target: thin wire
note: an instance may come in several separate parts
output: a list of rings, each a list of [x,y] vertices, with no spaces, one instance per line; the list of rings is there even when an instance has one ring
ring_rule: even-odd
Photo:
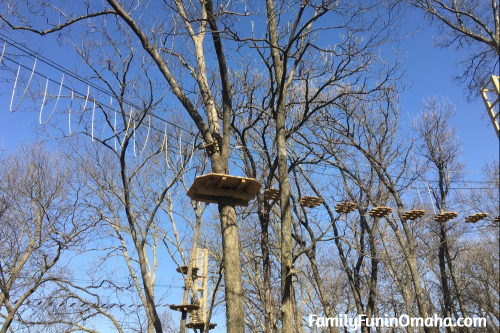
[[[77,74],[57,63],[30,49],[26,46],[8,37],[4,34],[0,33],[0,36],[2,36],[5,42],[22,52],[32,57],[36,57],[40,61],[53,68],[62,72],[66,72],[68,76],[70,76],[79,81],[89,86],[104,94],[112,97],[113,95],[110,91],[106,90],[99,86],[83,78]],[[202,136],[198,133],[195,133],[182,127],[163,118],[155,114],[151,114],[152,117],[162,121],[166,122],[174,127],[186,132],[194,136]],[[133,107],[140,110],[140,107],[133,103],[129,101],[124,99],[123,103]],[[11,58],[5,57],[7,59],[14,62]],[[39,75],[44,76],[44,75],[37,73]],[[67,88],[71,90],[70,88],[66,87]]]
[[[43,100],[42,103],[39,116],[39,121],[40,125],[44,125],[49,121],[53,114],[57,106],[61,93],[63,83],[64,79],[64,72],[61,79],[61,81],[57,98],[54,106],[48,118],[45,122],[42,122],[42,114],[45,103],[45,102],[47,91],[48,84],[49,80],[47,78],[46,82]]]
[[[21,64],[19,64],[19,65],[15,81],[11,98],[10,107],[10,112],[16,112],[19,107],[28,89],[32,79],[35,69],[37,61],[37,59],[35,59],[32,71],[29,80],[23,93],[18,104],[14,110],[12,109],[12,105],[14,97],[18,79],[20,70],[21,68]]]

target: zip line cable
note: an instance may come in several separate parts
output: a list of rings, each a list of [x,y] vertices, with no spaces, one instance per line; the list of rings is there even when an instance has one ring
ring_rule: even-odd
[[[111,97],[114,95],[111,92],[89,81],[57,63],[32,50],[20,43],[11,39],[0,32],[0,36],[4,39],[4,44],[2,55],[4,55],[6,46],[5,45],[8,44],[18,50],[38,60],[55,69],[79,81],[84,84],[89,86],[102,93]],[[194,136],[199,136],[199,135],[174,123],[167,120],[155,114],[151,114],[152,117],[165,122],[172,126],[188,133]],[[141,107],[127,100],[123,100],[125,105],[126,104],[139,110]],[[57,82],[40,73],[34,72],[39,75],[46,78],[52,82],[57,83]],[[5,58],[14,63],[16,63],[16,61],[5,56]],[[73,89],[65,86],[63,87],[69,90]],[[26,68],[26,66],[18,64],[23,67]],[[0,57],[1,62],[2,57]]]
[[[78,75],[59,64],[30,49],[21,43],[13,40],[0,32],[0,36],[4,39],[4,43],[0,57],[0,63],[3,59],[16,63],[16,61],[5,55],[6,47],[7,44],[35,59],[34,65],[31,69],[24,65],[19,63],[11,101],[11,110],[16,85],[21,67],[27,70],[31,70],[31,75],[21,99],[13,112],[18,108],[27,90],[34,73],[46,79],[46,85],[41,109],[39,119],[40,124],[46,124],[52,115],[56,107],[63,87],[71,91],[71,99],[69,112],[69,133],[73,134],[71,127],[71,120],[72,104],[76,92],[76,98],[86,99],[83,107],[82,116],[85,112],[90,92],[90,87],[108,96],[112,99],[113,94],[107,90],[97,85]],[[42,112],[46,96],[47,86],[49,81],[59,85],[59,93],[54,107],[48,119],[44,122],[41,121]],[[42,62],[55,69],[62,72],[61,82],[58,82],[35,70],[37,61]],[[73,78],[87,85],[87,92],[85,96],[67,85],[63,84],[64,76],[66,75]],[[201,135],[195,133],[165,119],[153,113],[149,113],[149,116],[173,126],[173,127],[197,137]],[[111,108],[111,102],[108,108],[111,112],[115,111],[115,128],[113,128],[114,135],[117,135],[116,130],[116,113],[121,113],[125,118],[129,117],[129,124],[131,118],[132,112],[129,116],[122,111]],[[262,149],[231,144],[231,148],[236,149],[245,149],[257,151],[265,151]],[[163,134],[164,130],[158,128],[149,121],[147,138],[149,138],[149,130],[152,129]],[[479,183],[492,184],[492,182],[480,181],[458,181],[458,183]],[[130,101],[124,100],[124,103],[128,105],[132,108],[141,109]],[[95,105],[94,103],[92,122],[92,140],[94,143],[93,128]],[[462,173],[491,174],[487,172],[481,172],[464,171]],[[93,98],[93,102],[99,104],[104,113],[104,105]],[[325,167],[334,168],[334,166],[329,164],[321,164]],[[356,166],[361,165],[370,166],[367,164],[355,163]],[[81,123],[81,117],[75,132]],[[116,148],[116,136],[115,137],[115,150]],[[167,134],[174,138],[173,134]],[[321,174],[317,170],[315,174]],[[412,170],[409,167],[404,169]],[[432,180],[428,182],[438,182]],[[136,128],[134,125],[134,134]],[[189,145],[189,142],[183,142]],[[129,125],[124,129],[128,129]],[[106,126],[103,128],[103,132]]]
[[[13,111],[12,107],[15,90],[17,83],[18,76],[17,74],[11,99],[11,104],[10,108],[11,112],[17,111],[29,87],[29,85],[34,74],[46,79],[46,85],[51,82],[59,85],[59,91],[63,88],[71,91],[71,99],[69,113],[69,134],[76,134],[71,129],[71,123],[72,103],[75,98],[85,99],[82,115],[86,112],[86,108],[90,95],[90,85],[87,85],[87,94],[81,93],[74,89],[45,75],[35,70],[36,62],[36,60],[32,69],[22,64],[18,64],[18,75],[20,69],[23,68],[31,71],[30,78],[18,104]],[[148,115],[171,125],[176,128],[189,133],[194,133],[151,113]],[[4,54],[2,61],[7,60],[13,63],[17,62]],[[127,117],[129,117],[121,111],[110,107],[109,109]],[[151,124],[150,128],[159,132],[160,133],[165,132]],[[104,110],[104,105],[93,98],[93,102],[98,105]],[[175,137],[174,135],[166,133],[171,137]],[[95,104],[92,111],[95,112]],[[81,121],[81,117],[77,128],[77,130]],[[43,103],[42,105],[41,112],[43,109]],[[44,101],[46,97],[44,93]],[[66,74],[63,71],[63,76]],[[48,120],[47,121],[41,124],[45,124]],[[133,108],[132,104],[131,108]]]

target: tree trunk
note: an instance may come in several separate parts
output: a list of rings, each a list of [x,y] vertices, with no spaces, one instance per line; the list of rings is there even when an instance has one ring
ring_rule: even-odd
[[[239,246],[238,231],[233,199],[225,197],[219,197],[218,201],[221,224],[224,269],[226,308],[226,324],[228,333],[244,333],[244,321],[243,294],[241,278],[241,267],[239,253]]]

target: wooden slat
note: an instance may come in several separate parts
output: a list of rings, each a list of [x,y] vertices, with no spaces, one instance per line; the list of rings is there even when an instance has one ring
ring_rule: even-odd
[[[183,304],[181,305],[169,305],[170,309],[177,311],[190,311],[197,310],[201,307],[199,305],[187,304]]]
[[[422,217],[425,216],[425,210],[409,210],[402,215],[402,218],[406,220],[414,220]]]
[[[266,189],[264,192],[264,197],[265,199],[269,199],[278,200],[279,198],[279,190],[277,189]]]
[[[306,197],[302,197],[299,201],[299,204],[306,207],[313,208],[314,208],[318,206],[323,203],[323,200],[321,198],[309,196],[304,196]]]
[[[260,191],[261,186],[255,179],[215,173],[210,173],[196,178],[187,193],[190,198],[194,200],[209,203],[217,203],[219,197],[230,197],[234,199],[235,205],[242,206],[247,206],[250,200],[254,199],[256,194]]]
[[[369,213],[370,216],[377,217],[384,217],[391,213],[392,212],[392,208],[388,207],[374,207]]]
[[[342,203],[338,203],[334,208],[337,213],[346,213],[346,214],[354,211],[358,206],[358,204],[351,202],[340,202]]]
[[[241,190],[246,183],[245,179],[241,179],[240,182],[240,184],[234,189],[237,191]]]
[[[440,222],[446,222],[457,217],[459,213],[455,212],[444,212],[439,214],[434,217],[434,220]]]
[[[198,193],[204,195],[212,196],[217,197],[228,197],[246,200],[252,200],[255,198],[255,194],[252,194],[246,193],[242,191],[237,191],[228,189],[214,188],[198,188]]]
[[[475,223],[487,217],[488,215],[488,213],[481,212],[479,213],[475,213],[468,216],[465,220],[465,222],[471,223]]]

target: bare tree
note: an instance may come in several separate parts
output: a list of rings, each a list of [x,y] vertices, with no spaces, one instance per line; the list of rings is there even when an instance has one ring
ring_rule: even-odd
[[[40,144],[23,145],[19,150],[2,161],[0,181],[0,190],[2,201],[1,225],[0,230],[2,241],[0,256],[0,303],[3,310],[0,314],[3,321],[0,333],[22,328],[14,323],[33,319],[55,302],[59,305],[63,300],[52,294],[44,298],[44,291],[51,290],[56,282],[66,279],[69,274],[64,268],[69,258],[66,254],[72,251],[78,251],[92,227],[100,220],[95,211],[84,207],[79,196],[84,191],[70,171],[70,165],[56,152],[50,153]]]
[[[477,98],[479,90],[483,87],[491,75],[497,74],[499,70],[500,48],[500,5],[498,0],[487,1],[483,0],[464,1],[450,0],[405,0],[410,4],[423,11],[428,19],[439,26],[438,35],[435,39],[438,46],[445,48],[453,47],[458,50],[466,50],[469,54],[460,62],[465,71],[457,76],[460,81],[467,84],[468,95],[469,99]]]

